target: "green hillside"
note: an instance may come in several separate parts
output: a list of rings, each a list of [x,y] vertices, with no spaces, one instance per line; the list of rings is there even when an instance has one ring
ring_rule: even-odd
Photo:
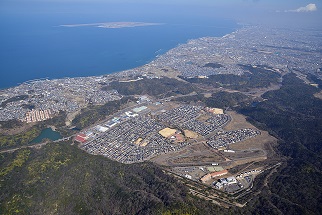
[[[1,191],[0,198],[1,205],[0,214],[189,214],[219,213],[229,212],[189,195],[185,186],[177,182],[174,178],[164,174],[162,170],[151,163],[146,163],[126,165],[112,161],[100,156],[89,155],[76,147],[65,143],[59,144],[50,144],[39,150],[24,149],[12,153],[1,154],[1,160],[0,187]]]

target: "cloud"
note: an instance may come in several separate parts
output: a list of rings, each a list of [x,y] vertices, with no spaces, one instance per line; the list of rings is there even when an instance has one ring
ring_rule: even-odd
[[[297,8],[299,9],[291,10],[287,10],[284,12],[312,12],[317,10],[317,8],[315,4],[311,3],[311,4],[306,5],[308,6]]]

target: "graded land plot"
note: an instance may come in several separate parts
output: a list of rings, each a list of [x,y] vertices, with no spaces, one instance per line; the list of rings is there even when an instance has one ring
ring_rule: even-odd
[[[264,150],[266,144],[275,143],[276,143],[277,139],[270,135],[269,135],[267,131],[260,130],[261,134],[251,138],[235,143],[229,145],[229,149],[237,151],[244,150]],[[248,122],[246,120],[245,116],[244,116],[233,111],[229,111],[228,113],[231,117],[231,122],[224,127],[224,130],[234,130],[244,128],[250,128],[255,130],[259,130],[257,128]]]
[[[218,154],[217,150],[211,148],[207,146],[202,143],[195,143],[179,151],[157,156],[152,159],[151,160],[161,165],[170,166],[186,166],[201,165],[206,163],[207,164],[215,162],[221,162],[225,161],[225,158],[219,154]]]
[[[239,160],[250,159],[248,158],[262,157],[266,159],[267,158],[266,153],[264,150],[258,149],[251,149],[253,150],[248,150],[236,151],[233,153],[227,152],[223,152],[223,155],[227,158],[234,161]]]
[[[270,149],[272,147],[267,147],[277,143],[277,139],[270,135],[269,135],[267,131],[261,131],[260,135],[235,143],[229,144],[229,149],[234,153],[221,151],[220,153],[228,159],[232,161],[228,167],[227,165],[227,169],[250,162],[259,161],[264,161],[275,151]],[[259,130],[248,122],[247,123],[245,116],[244,116],[233,111],[229,111],[228,113],[231,117],[231,121],[228,125],[224,127],[224,130],[233,130],[243,128],[250,128],[255,130]]]
[[[205,169],[203,167],[195,166],[190,166],[186,167],[185,166],[181,167],[176,167],[172,168],[172,172],[176,173],[178,175],[183,176],[187,178],[189,178],[193,180],[198,181],[201,177],[207,173]]]
[[[205,122],[210,118],[212,117],[209,115],[204,115],[206,114],[199,116],[197,119],[198,121]]]
[[[253,138],[248,139],[244,141],[232,144],[228,147],[232,150],[236,152],[234,153],[224,153],[224,155],[228,158],[232,160],[238,165],[249,162],[254,161],[262,161],[274,155],[274,149],[273,151],[272,145],[276,145],[277,143],[277,139],[269,135],[267,131],[261,131],[261,135],[259,135]]]
[[[163,128],[165,129],[160,130],[158,133],[164,137],[167,138],[174,135],[175,134],[177,130],[175,129],[167,128]]]
[[[225,131],[236,130],[244,128],[251,128],[257,130],[258,130],[257,128],[248,122],[246,120],[245,116],[242,115],[237,113],[234,111],[227,111],[226,113],[231,116],[231,120],[224,128]]]
[[[194,139],[198,138],[198,134],[195,132],[188,130],[184,130],[184,135],[188,138]]]

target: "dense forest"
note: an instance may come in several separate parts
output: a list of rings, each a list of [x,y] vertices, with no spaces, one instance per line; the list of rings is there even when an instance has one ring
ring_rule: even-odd
[[[212,93],[210,97],[206,97],[202,94],[192,95],[191,96],[179,97],[174,99],[175,101],[179,101],[185,103],[189,103],[193,102],[194,103],[201,102],[205,104],[206,106],[211,107],[222,108],[224,109],[229,108],[240,105],[244,103],[248,103],[252,100],[249,97],[241,93],[231,93],[223,91],[219,91],[221,92]]]
[[[261,198],[284,214],[321,214],[322,208],[322,167],[321,163],[322,159],[322,100],[316,98],[312,95],[320,90],[316,88],[305,84],[293,74],[289,74],[284,77],[283,85],[281,89],[274,91],[270,91],[263,95],[267,100],[258,104],[256,107],[245,107],[239,110],[241,113],[247,115],[249,120],[254,124],[269,131],[280,140],[279,149],[280,154],[288,158],[287,164],[277,173],[271,179],[269,188]]]
[[[224,66],[218,63],[208,63],[203,66],[203,67],[216,68],[220,68]]]
[[[19,121],[21,120],[14,119],[10,119],[12,120],[4,121],[0,121],[0,128],[3,129],[14,129],[12,128],[18,127],[23,125],[23,122]]]
[[[50,144],[39,150],[24,149],[14,153],[0,154],[0,161],[1,168],[0,177],[0,214],[126,214],[222,214],[237,213],[232,209],[224,209],[190,195],[185,186],[166,174],[158,167],[148,162],[138,164],[126,165],[98,156],[90,155],[67,143]]]
[[[103,105],[91,105],[83,109],[80,114],[78,114],[72,122],[77,128],[82,129],[91,125],[97,122],[97,121],[105,119],[106,117],[115,113],[120,110],[123,106],[130,102],[134,102],[136,100],[132,97],[125,97],[120,100],[112,101],[111,101]]]
[[[215,88],[222,87],[230,89],[237,90],[247,91],[253,88],[264,88],[268,87],[272,84],[279,84],[280,74],[272,71],[262,66],[254,67],[247,65],[238,65],[248,71],[241,76],[230,74],[225,74],[211,75],[207,78],[191,78],[179,77],[191,83],[195,83],[200,84],[207,85]]]
[[[141,95],[146,94],[148,95],[161,97],[166,95],[170,93],[183,94],[183,95],[188,94],[194,91],[191,85],[175,79],[169,78],[163,77],[165,78],[156,79],[158,78],[150,79],[145,78],[141,80],[130,82],[119,82],[117,81],[113,82],[108,86],[103,87],[103,89],[116,89],[120,94],[127,95]]]

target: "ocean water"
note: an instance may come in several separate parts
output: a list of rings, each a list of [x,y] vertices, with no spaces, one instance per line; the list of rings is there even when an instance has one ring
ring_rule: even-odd
[[[170,17],[136,14],[127,16],[120,16],[113,14],[107,18],[102,15],[93,15],[86,17],[68,13],[56,14],[31,13],[10,10],[0,13],[0,27],[1,31],[0,38],[0,89],[14,86],[25,81],[40,78],[46,78],[50,79],[68,77],[88,76],[108,74],[140,66],[149,62],[157,56],[182,43],[188,42],[186,40],[207,36],[222,36],[233,31],[238,27],[236,23],[232,21],[199,16],[188,16],[177,19]],[[58,26],[65,24],[94,23],[111,21],[148,22],[164,23],[163,25],[136,27],[131,28],[107,29],[88,26],[68,28]]]

